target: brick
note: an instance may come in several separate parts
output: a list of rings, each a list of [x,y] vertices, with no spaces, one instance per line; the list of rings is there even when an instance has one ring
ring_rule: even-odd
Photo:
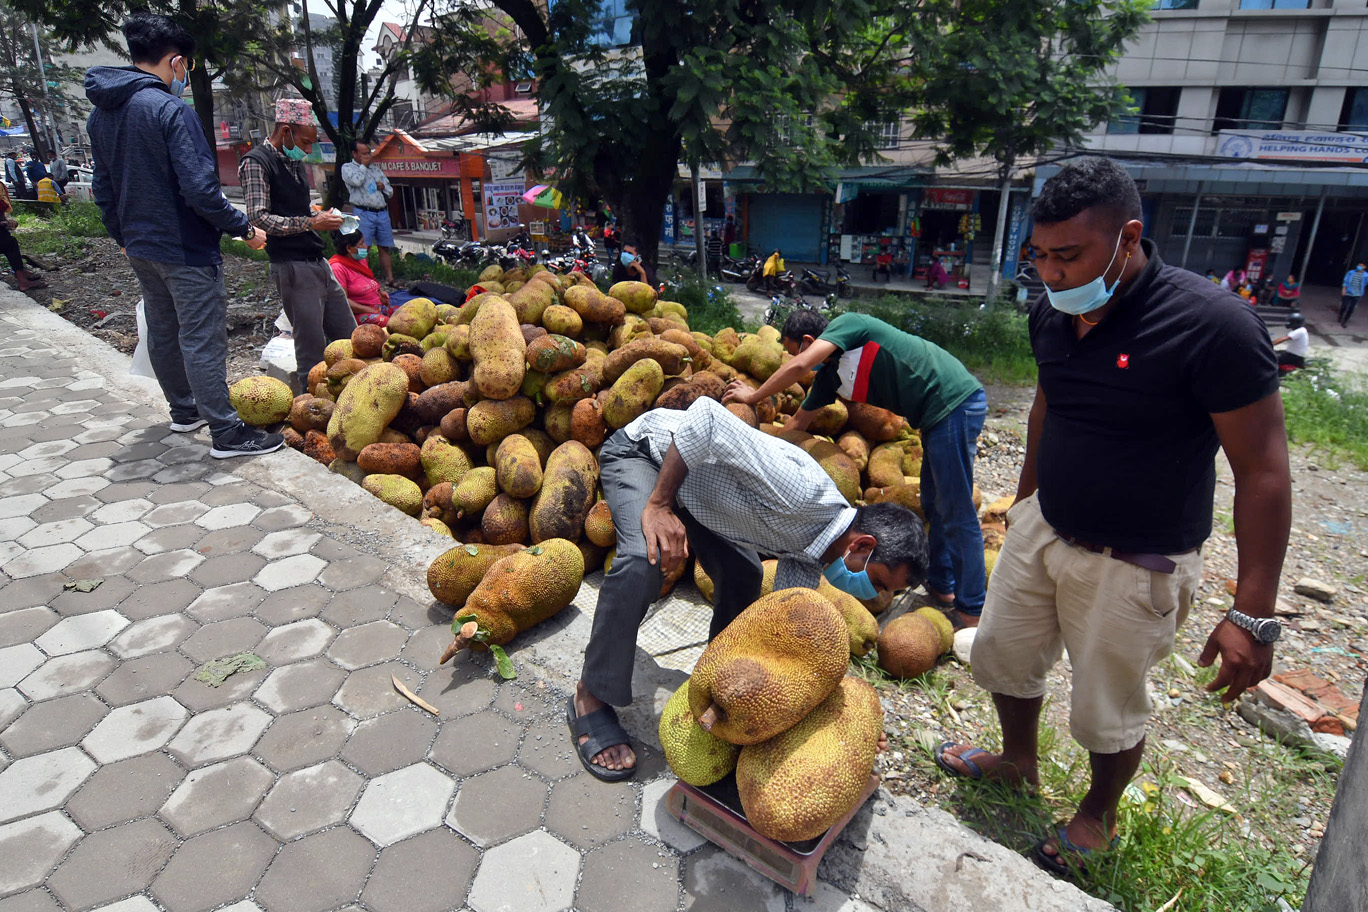
[[[0,822],[5,822],[61,806],[92,774],[96,765],[76,747],[69,747],[17,760],[0,772]]]
[[[271,864],[254,894],[255,901],[269,912],[326,912],[356,899],[372,866],[376,853],[374,847],[362,837],[343,827],[303,838],[284,847]]]
[[[373,779],[367,784],[349,820],[353,827],[381,847],[390,845],[421,832],[440,826],[456,784],[447,776],[428,764],[419,763]]]
[[[341,753],[342,759],[370,776],[381,775],[422,760],[426,755],[438,728],[437,722],[426,712],[415,709],[403,709],[362,722],[356,726]]]
[[[283,590],[267,594],[253,614],[263,622],[276,627],[318,616],[332,595],[329,591],[315,584]]]
[[[46,660],[46,656],[36,647],[28,642],[0,649],[0,688],[13,687],[42,665]]]
[[[1257,685],[1256,690],[1262,700],[1275,708],[1288,710],[1303,718],[1308,724],[1312,724],[1325,715],[1325,711],[1298,691],[1287,686],[1270,680],[1264,680]]]
[[[201,628],[181,645],[180,650],[195,662],[202,664],[211,660],[254,649],[266,634],[267,628],[252,618],[237,618],[209,624]]]
[[[238,583],[230,585],[208,589],[198,596],[186,609],[186,613],[205,624],[250,615],[268,594],[252,583]]]
[[[101,766],[72,797],[66,807],[72,818],[86,830],[92,832],[119,823],[152,815],[162,806],[185,775],[184,771],[168,757],[160,753],[151,753]]]
[[[277,844],[251,823],[244,822],[193,838],[181,845],[152,886],[152,894],[170,912],[204,912],[248,895],[276,852]]]
[[[141,891],[149,885],[175,849],[177,839],[162,824],[151,820],[140,820],[87,836],[75,847],[48,880],[48,885],[66,907],[72,909],[85,909]]]
[[[411,668],[392,662],[351,672],[335,696],[333,702],[354,717],[360,719],[370,718],[392,710],[409,706],[408,701],[394,690],[390,677],[395,676],[409,688],[416,691],[420,683],[419,676]]]
[[[272,670],[254,694],[254,698],[278,714],[291,712],[330,702],[345,678],[347,674],[326,660],[320,658]]]
[[[189,773],[160,809],[159,814],[180,836],[187,837],[249,818],[273,783],[275,777],[268,769],[249,757],[237,757]]]
[[[78,743],[108,711],[104,704],[88,693],[80,693],[43,701],[32,706],[0,733],[0,744],[13,757],[25,757]]]
[[[168,750],[181,763],[191,768],[235,756],[249,751],[272,722],[270,714],[250,704],[240,703],[235,705],[203,712],[194,716],[169,743]]]
[[[341,667],[351,670],[397,658],[410,635],[404,629],[387,621],[375,621],[368,624],[346,630],[339,635],[328,651],[329,657]]]
[[[435,830],[381,850],[378,861],[361,897],[366,906],[374,912],[443,912],[460,907],[478,860],[476,852],[449,831]]]
[[[580,854],[548,833],[536,831],[484,852],[466,903],[476,912],[498,912],[510,908],[525,912],[557,912],[569,909],[572,903],[580,864]],[[734,909],[746,908],[737,904]]]
[[[329,626],[319,619],[307,619],[273,629],[266,635],[256,649],[257,653],[271,665],[283,665],[319,656],[337,633]]]
[[[256,811],[255,820],[278,839],[288,842],[310,832],[333,826],[345,820],[363,784],[363,779],[335,759],[287,774],[274,786]]]
[[[634,790],[629,782],[609,783],[602,782],[584,772],[578,776],[558,782],[552,788],[546,816],[546,826],[550,831],[583,848],[590,848],[608,841],[630,830],[636,823],[636,799]]]
[[[120,706],[149,699],[172,691],[193,672],[194,666],[188,660],[176,653],[158,653],[124,662],[96,687],[96,692],[113,706]]]
[[[35,644],[46,653],[53,656],[69,654],[103,646],[129,625],[128,619],[115,610],[106,610],[64,619],[36,639]]]
[[[636,839],[630,838],[597,848],[586,855],[575,906],[583,912],[674,912],[678,903],[678,859],[671,854]]]
[[[0,856],[5,859],[4,865],[0,865],[0,895],[33,888],[42,882],[50,870],[82,835],[80,830],[57,811],[0,826]]]
[[[171,697],[162,696],[141,702],[117,708],[104,718],[82,742],[82,747],[100,763],[107,763],[159,749],[167,743],[188,717],[188,711]]]
[[[446,825],[459,832],[478,846],[487,847],[539,828],[547,798],[546,784],[515,765],[510,765],[464,780],[447,820]]]
[[[44,700],[88,690],[109,674],[116,662],[103,651],[91,650],[50,659],[20,682],[17,688],[33,701]]]
[[[274,721],[253,752],[276,771],[286,772],[310,766],[338,754],[351,731],[353,722],[345,713],[335,707],[324,705],[285,715]]]
[[[443,726],[430,752],[431,759],[455,775],[463,777],[510,763],[516,755],[521,734],[521,728],[496,714],[486,712],[446,722]]]
[[[19,579],[62,570],[85,555],[82,549],[75,544],[67,543],[30,549],[4,563],[1,569],[12,578]]]

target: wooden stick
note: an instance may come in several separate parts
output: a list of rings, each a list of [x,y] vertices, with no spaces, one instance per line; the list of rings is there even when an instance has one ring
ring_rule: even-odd
[[[415,705],[429,712],[434,715],[439,715],[439,710],[435,707],[418,696],[414,693],[394,675],[392,675],[392,682],[394,689]]]

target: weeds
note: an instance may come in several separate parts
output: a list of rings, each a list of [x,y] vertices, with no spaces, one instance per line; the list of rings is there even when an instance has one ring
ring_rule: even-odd
[[[1335,371],[1328,359],[1310,359],[1306,368],[1284,376],[1282,391],[1288,437],[1291,442],[1308,445],[1314,450],[1332,458],[1344,456],[1360,470],[1368,470],[1368,392],[1359,378],[1352,378]]]
[[[711,335],[727,326],[739,330],[743,329],[743,319],[728,290],[723,286],[705,282],[698,277],[696,273],[686,272],[666,293],[666,298],[684,305],[689,314],[688,321],[690,330]]]
[[[18,225],[16,236],[25,251],[39,256],[54,255],[69,257],[78,255],[88,246],[85,239],[107,236],[98,208],[93,202],[74,201],[61,206],[52,211],[38,212],[28,207],[17,207],[15,215]]]

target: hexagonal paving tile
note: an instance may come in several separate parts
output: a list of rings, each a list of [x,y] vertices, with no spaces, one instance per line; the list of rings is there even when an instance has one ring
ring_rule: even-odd
[[[200,713],[192,718],[170,742],[168,749],[171,755],[188,767],[192,768],[247,752],[251,749],[272,721],[271,714],[249,704],[238,704]]]
[[[60,813],[53,812],[0,826],[0,856],[6,860],[0,868],[0,895],[29,889],[40,884],[55,864],[82,836],[81,831]]]
[[[105,700],[116,707],[145,700],[172,691],[193,672],[194,666],[181,655],[174,653],[159,653],[141,657],[124,662],[96,687],[96,692]]]
[[[784,912],[785,900],[780,887],[719,848],[707,846],[685,859],[684,893],[693,900],[688,907],[704,912],[744,909],[760,912]]]
[[[577,894],[576,907],[587,912],[674,912],[678,903],[678,859],[640,840],[628,838],[593,850],[584,859],[584,872]]]
[[[443,912],[460,907],[478,860],[476,852],[449,831],[435,830],[381,850],[379,859],[362,895],[362,901],[375,912]]]
[[[333,562],[318,578],[322,584],[335,591],[342,591],[375,583],[381,578],[388,565],[380,559],[364,555]]]
[[[205,562],[205,557],[195,551],[178,545],[176,548],[153,553],[127,572],[128,577],[140,583],[153,583],[179,579],[191,573]],[[160,532],[153,532],[148,537],[160,536]],[[183,540],[186,536],[180,535],[176,539]]]
[[[306,767],[336,755],[346,740],[354,723],[345,713],[333,706],[323,705],[285,715],[274,721],[256,748],[255,753],[274,769],[284,772]]]
[[[268,563],[252,580],[262,588],[272,592],[283,589],[302,585],[312,582],[327,565],[325,561],[311,554],[299,554]]]
[[[105,549],[89,553],[70,564],[64,571],[73,579],[101,577],[125,572],[140,563],[146,556],[131,545],[125,547]]]
[[[28,515],[47,502],[47,498],[39,494],[27,494],[0,498],[0,518],[8,518]]]
[[[189,574],[192,580],[205,587],[217,587],[251,580],[266,563],[264,558],[251,554],[226,554],[207,559]]]
[[[41,524],[18,538],[18,543],[25,548],[32,548],[75,541],[84,534],[94,528],[94,524],[83,518],[71,518]]]
[[[67,543],[30,549],[7,561],[1,569],[12,578],[19,579],[62,570],[81,558],[85,553],[75,544]]]
[[[157,528],[152,532],[138,540],[133,546],[146,555],[157,555],[178,550],[192,550],[195,544],[204,531],[194,526],[180,525]]]
[[[300,554],[307,553],[321,537],[319,533],[298,529],[290,529],[273,532],[267,535],[252,548],[253,552],[267,559],[272,560]]]
[[[196,547],[205,556],[216,556],[225,554],[246,553],[264,537],[264,532],[249,526],[237,526],[208,532],[197,542]]]
[[[403,628],[388,621],[376,621],[344,631],[328,650],[329,657],[344,668],[351,670],[397,658],[409,635]]]
[[[272,670],[255,694],[255,699],[277,713],[286,713],[330,702],[346,677],[345,673],[326,660],[320,658]]]
[[[112,524],[139,520],[155,506],[151,501],[143,499],[132,499],[102,506],[90,514],[91,518],[102,524]]]
[[[340,593],[332,597],[322,612],[322,617],[330,623],[344,630],[372,621],[384,619],[396,600],[396,595],[391,591],[375,585]]]
[[[437,723],[427,713],[414,709],[397,711],[360,723],[351,734],[341,755],[344,760],[371,776],[381,775],[422,760],[437,730]]]
[[[14,688],[0,689],[0,729],[7,725],[21,714],[29,705],[22,694]]]
[[[217,687],[211,687],[191,676],[176,688],[172,695],[194,713],[201,713],[211,709],[223,708],[246,701],[249,696],[264,680],[266,673],[265,668],[248,672],[239,672],[229,677],[225,683]]]
[[[180,650],[194,661],[200,663],[254,649],[266,634],[268,628],[251,618],[237,618],[209,624],[201,628],[181,645]]]
[[[630,830],[636,823],[635,794],[630,782],[604,783],[585,773],[557,783],[553,786],[546,816],[546,828],[579,847],[588,848],[604,843]]]
[[[39,637],[35,642],[37,646],[49,655],[64,655],[103,646],[130,624],[128,619],[113,609],[64,619]]]
[[[540,719],[530,725],[518,755],[518,764],[537,773],[548,780],[555,781],[578,773],[582,770],[564,722],[560,720]]]
[[[131,545],[152,530],[147,525],[136,521],[129,521],[100,526],[76,539],[75,544],[88,551]]]
[[[642,788],[640,828],[645,833],[669,846],[682,855],[691,852],[708,841],[701,834],[677,820],[667,809],[666,796],[675,783],[670,777],[647,782]]]
[[[356,829],[382,847],[440,825],[456,784],[447,776],[428,764],[419,763],[374,779],[367,784],[361,798],[349,819]]]
[[[13,687],[44,663],[46,658],[39,649],[28,643],[24,643],[0,649],[0,688]]]
[[[462,777],[510,763],[516,755],[522,733],[520,727],[496,714],[487,712],[445,722],[430,752],[431,759],[450,772]]]
[[[160,810],[160,815],[183,838],[250,817],[258,804],[273,783],[274,775],[263,766],[249,757],[238,757],[190,772]]]
[[[99,650],[89,650],[51,659],[19,682],[18,689],[32,700],[43,700],[88,690],[109,674],[115,663],[109,655]]]
[[[309,619],[274,628],[263,639],[255,651],[267,662],[276,666],[288,664],[320,655],[337,632],[319,619]]]
[[[316,584],[311,584],[283,590],[268,594],[254,612],[255,617],[266,623],[276,627],[317,616],[331,597],[331,592]]]
[[[77,748],[70,747],[17,760],[0,772],[0,823],[61,806],[67,799],[94,772],[95,764]]]
[[[546,784],[515,765],[508,765],[468,779],[462,785],[445,823],[479,846],[486,847],[536,829],[540,826],[547,795]]]
[[[108,763],[156,750],[164,746],[181,726],[189,714],[185,708],[170,696],[162,696],[141,702],[117,708],[107,715],[83,741],[81,746],[100,763]]]
[[[114,824],[149,816],[158,810],[185,776],[184,771],[168,757],[160,753],[151,753],[101,766],[67,803],[66,808],[74,820],[86,830],[92,832]]]
[[[377,852],[371,843],[346,828],[337,828],[287,844],[275,858],[255,891],[255,900],[269,912],[322,912],[339,907],[356,899],[370,871]]]
[[[36,606],[8,611],[0,616],[0,648],[31,642],[35,638],[60,620],[60,615],[46,606]]]
[[[277,531],[296,527],[303,524],[312,518],[312,513],[302,506],[295,504],[288,504],[267,509],[257,517],[253,524],[267,531]]]
[[[49,607],[66,617],[88,614],[98,611],[119,607],[135,590],[135,584],[122,575],[104,576],[103,581],[93,592],[83,592],[75,588],[63,592],[49,601]]]
[[[485,852],[466,902],[476,912],[498,912],[511,906],[522,912],[558,912],[569,909],[573,900],[580,862],[579,853],[546,832],[535,831]]]
[[[282,776],[256,811],[255,818],[266,830],[279,839],[287,842],[307,833],[337,824],[345,819],[363,784],[362,778],[335,759]]]
[[[152,893],[169,912],[205,912],[247,895],[275,855],[277,844],[249,821],[191,838],[181,845],[152,885]]]
[[[197,525],[210,530],[218,530],[247,525],[261,512],[259,508],[249,503],[232,503],[232,504],[214,507],[193,521]]]
[[[192,583],[181,578],[148,585],[140,585],[119,607],[120,612],[132,620],[141,620],[152,617],[181,612],[199,596],[200,590]],[[139,553],[133,549],[134,555]]]
[[[48,886],[69,909],[86,909],[143,890],[149,885],[175,849],[177,839],[163,825],[152,820],[141,820],[115,827],[85,837],[71,852],[48,879]]]
[[[267,595],[263,590],[251,583],[238,583],[230,585],[212,588],[205,591],[186,609],[186,613],[202,623],[209,623],[245,616],[251,613]]]
[[[409,706],[408,702],[394,690],[391,678],[396,677],[410,689],[418,689],[420,677],[411,668],[393,662],[352,672],[348,676],[332,701],[357,719],[369,718],[391,710]]]
[[[89,693],[78,693],[37,703],[0,733],[0,745],[13,757],[23,757],[76,744],[108,711],[104,704]]]
[[[484,669],[478,668],[460,656],[452,661],[450,670],[440,669],[427,676],[418,694],[438,708],[444,719],[451,719],[481,711],[490,707],[498,688],[497,684]]]
[[[205,505],[194,500],[166,503],[156,507],[141,518],[143,522],[154,528],[192,523],[211,509]]]

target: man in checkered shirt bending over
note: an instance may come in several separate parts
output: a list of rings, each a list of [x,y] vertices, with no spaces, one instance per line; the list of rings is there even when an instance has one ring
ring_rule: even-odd
[[[823,576],[840,588],[863,599],[920,584],[927,568],[927,544],[921,521],[907,508],[888,502],[853,508],[813,458],[800,448],[747,425],[716,401],[704,397],[685,410],[652,409],[610,437],[600,449],[601,484],[617,531],[617,554],[601,589],[581,678],[566,710],[578,756],[588,772],[605,781],[618,781],[634,775],[636,757],[612,707],[629,705],[637,631],[649,606],[659,597],[664,573],[687,559],[691,547],[716,588],[710,639],[761,595],[761,554],[780,559],[773,588],[816,587]]]

